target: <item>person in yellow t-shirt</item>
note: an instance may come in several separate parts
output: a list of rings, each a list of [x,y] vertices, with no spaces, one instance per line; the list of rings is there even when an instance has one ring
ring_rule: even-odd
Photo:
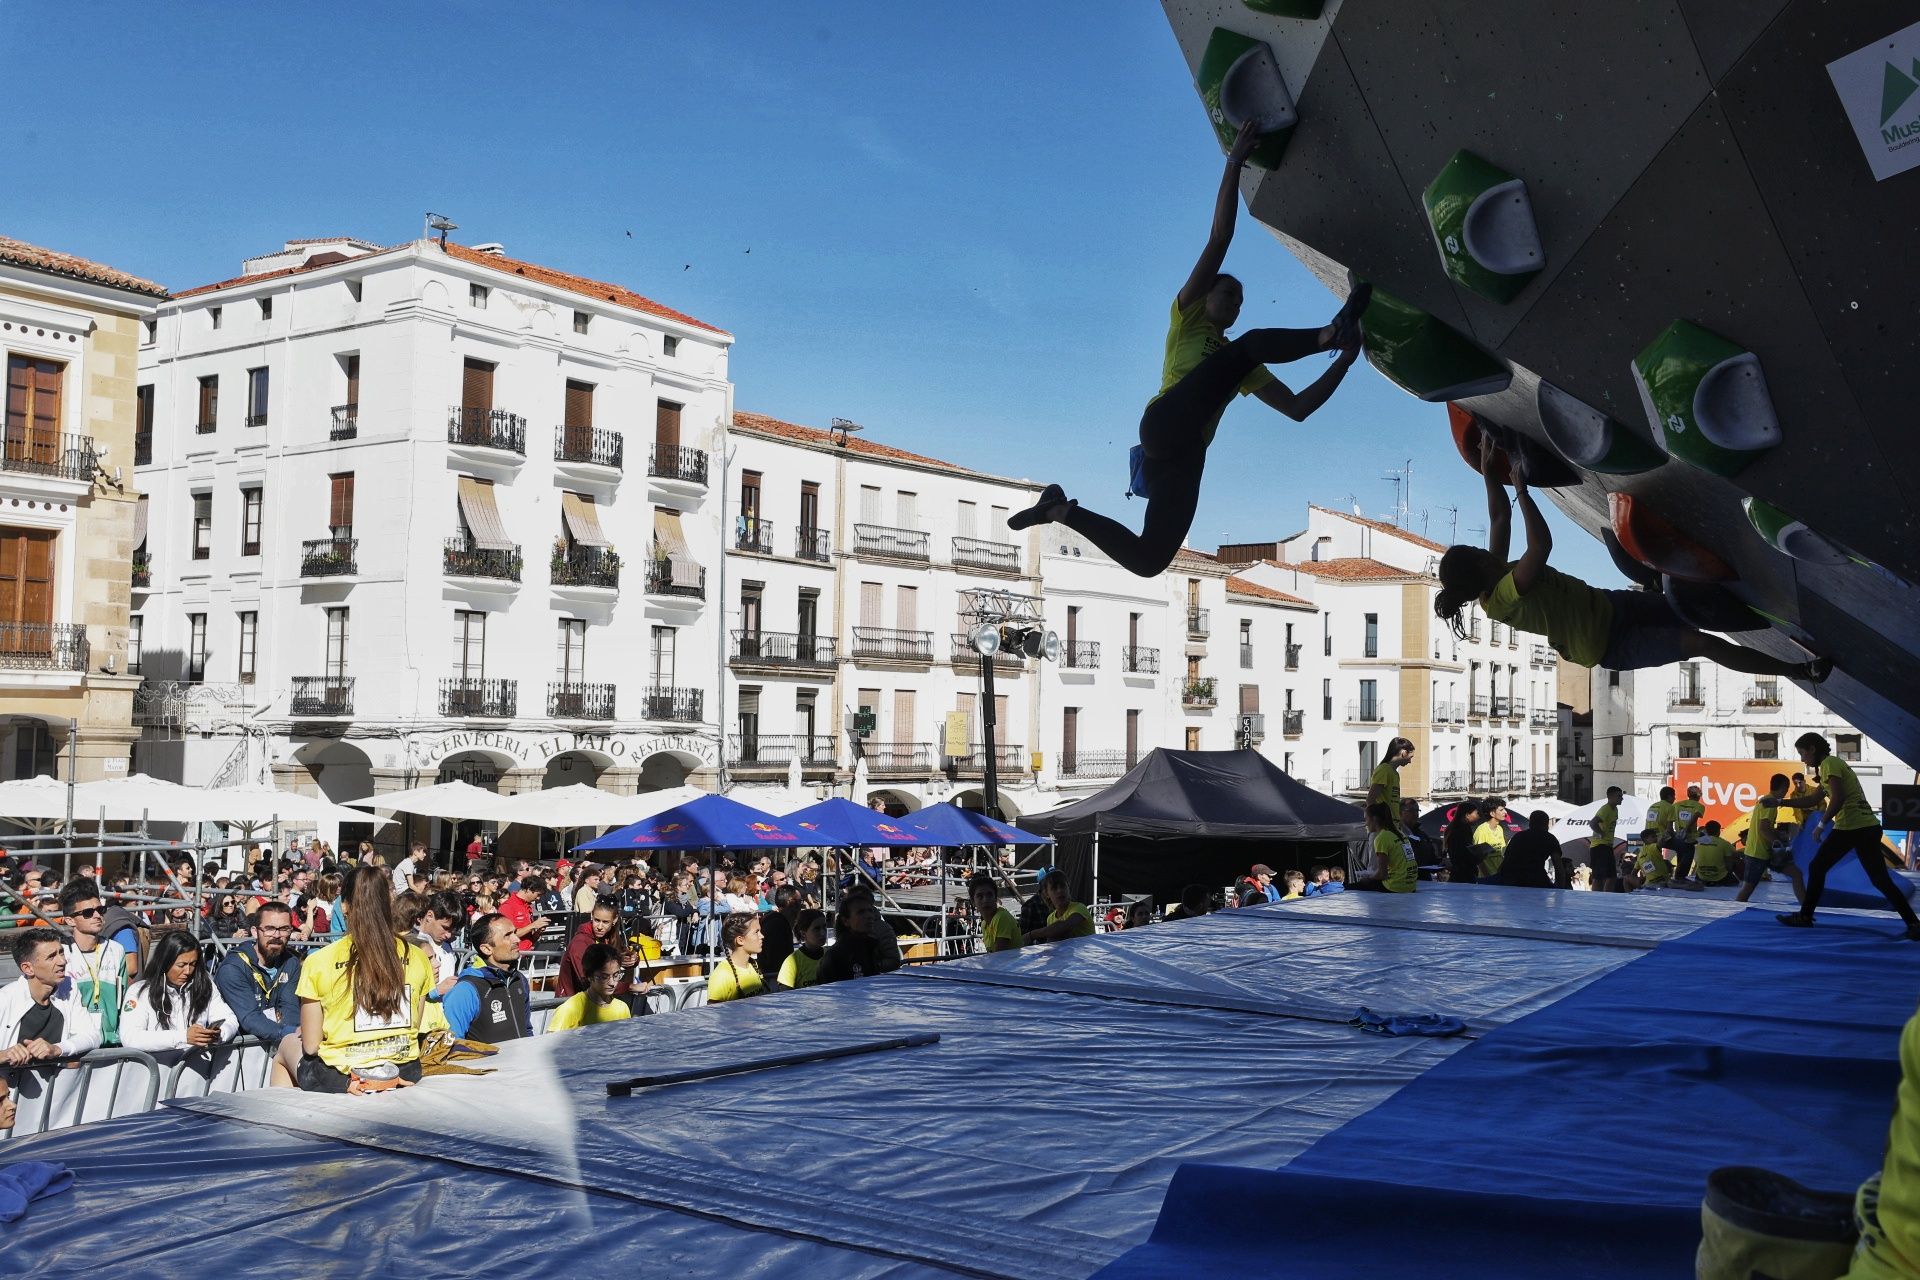
[[[1503,801],[1496,798],[1488,802],[1486,819],[1476,828],[1474,836],[1475,853],[1479,866],[1480,880],[1490,880],[1498,874],[1504,862],[1508,833],[1506,825],[1507,809]]]
[[[1882,1168],[1860,1188],[1856,1201],[1856,1221],[1861,1230],[1851,1266],[1844,1280],[1908,1280],[1920,1272],[1920,1010],[1905,1025],[1900,1041],[1901,1078],[1897,1089]]]
[[[1657,849],[1666,844],[1672,831],[1675,815],[1676,792],[1672,786],[1666,786],[1659,789],[1659,800],[1647,806],[1640,841],[1643,847],[1650,846]]]
[[[1850,853],[1856,856],[1871,881],[1900,915],[1906,926],[1906,938],[1920,942],[1920,918],[1890,876],[1882,850],[1883,829],[1850,764],[1833,755],[1826,737],[1810,731],[1796,739],[1795,746],[1803,762],[1816,773],[1820,783],[1806,800],[1786,800],[1784,805],[1808,809],[1815,802],[1825,802],[1825,816],[1832,828],[1822,841],[1806,872],[1806,888],[1799,911],[1776,916],[1781,923],[1799,927],[1811,926],[1827,874],[1838,861]]]
[[[1402,807],[1400,788],[1400,771],[1411,761],[1416,749],[1412,741],[1402,736],[1396,736],[1389,741],[1383,758],[1370,775],[1368,803],[1386,803],[1393,814],[1400,815]],[[1403,828],[1403,834],[1411,834],[1410,829]]]
[[[1783,805],[1779,810],[1779,820],[1783,837],[1790,843],[1804,823],[1813,817],[1818,807],[1813,788],[1808,782],[1805,773],[1795,771],[1791,776],[1791,787],[1787,797],[1791,800],[1808,802],[1810,807],[1805,809]]]
[[[1693,881],[1703,887],[1730,886],[1738,882],[1732,871],[1732,860],[1739,855],[1733,845],[1722,837],[1720,824],[1716,821],[1708,821],[1702,829],[1701,838],[1694,843],[1692,874]]]
[[[752,959],[759,954],[762,943],[761,924],[757,913],[735,912],[726,917],[722,927],[722,944],[726,954],[709,973],[706,990],[707,1003],[714,1004],[766,994],[770,989]]]
[[[1067,499],[1061,486],[1049,483],[1032,506],[1009,517],[1007,526],[1017,530],[1048,521],[1066,524],[1136,576],[1155,577],[1165,571],[1182,544],[1195,516],[1206,455],[1223,412],[1236,394],[1251,395],[1295,421],[1303,421],[1329,399],[1357,357],[1361,340],[1360,320],[1371,296],[1371,286],[1359,282],[1333,321],[1320,329],[1257,328],[1229,341],[1224,333],[1239,317],[1243,299],[1242,283],[1221,270],[1232,237],[1239,201],[1239,173],[1260,138],[1250,121],[1232,145],[1216,200],[1212,229],[1204,251],[1173,302],[1160,391],[1148,405],[1139,425],[1139,444],[1130,456],[1131,491],[1147,499],[1147,513],[1140,535]],[[1333,365],[1305,390],[1295,393],[1265,370],[1264,365],[1292,362],[1321,351],[1338,352]]]
[[[553,1012],[547,1026],[548,1033],[571,1030],[586,1026],[629,1019],[632,1015],[629,1005],[616,994],[625,971],[620,952],[605,943],[595,943],[586,947],[580,965],[587,978],[587,987],[570,997]]]
[[[1291,869],[1285,872],[1284,880],[1286,888],[1281,898],[1282,901],[1300,899],[1305,896],[1306,882],[1304,873],[1297,869]]]
[[[1580,666],[1632,671],[1701,656],[1747,674],[1786,676],[1820,682],[1831,672],[1830,659],[1788,663],[1700,631],[1684,623],[1658,590],[1601,590],[1548,566],[1553,535],[1527,488],[1525,477],[1483,428],[1480,440],[1480,465],[1489,504],[1488,546],[1484,549],[1462,544],[1449,547],[1439,560],[1435,612],[1464,640],[1468,634],[1468,609],[1476,601],[1490,619],[1542,636],[1566,660]],[[1519,560],[1509,560],[1511,518],[1502,477],[1510,469],[1526,535],[1526,550]]]
[[[420,1079],[419,1041],[427,996],[434,986],[433,964],[424,951],[396,936],[390,876],[383,868],[363,864],[349,873],[343,893],[347,935],[307,956],[295,991],[300,1001],[302,1054],[295,1080],[299,1088],[313,1092],[360,1093],[415,1083]]]
[[[1672,818],[1672,833],[1665,844],[1675,852],[1676,872],[1682,879],[1690,876],[1695,856],[1695,847],[1701,834],[1706,808],[1701,799],[1701,787],[1692,783],[1687,790],[1687,798],[1674,804]]]
[[[1599,808],[1590,822],[1592,833],[1588,850],[1591,890],[1621,892],[1624,886],[1621,880],[1614,846],[1619,807],[1624,798],[1623,790],[1617,786],[1606,789],[1606,803]]]
[[[1026,932],[1023,937],[1023,944],[1045,943],[1090,936],[1097,930],[1086,906],[1071,899],[1068,881],[1064,872],[1057,869],[1048,872],[1041,884],[1041,892],[1049,911],[1045,925]]]
[[[981,950],[987,953],[1017,949],[1022,941],[1019,925],[1013,914],[1000,905],[999,889],[991,875],[985,872],[976,872],[969,880],[968,889],[970,904],[980,925]]]
[[[1412,855],[1394,824],[1393,811],[1382,802],[1366,806],[1365,817],[1374,856],[1373,866],[1369,875],[1352,880],[1350,888],[1361,890],[1375,890],[1393,893],[1411,893],[1415,891],[1417,880],[1417,868]]]
[[[1781,807],[1788,796],[1789,780],[1785,774],[1774,774],[1770,780],[1769,792],[1758,798],[1750,813],[1741,889],[1736,896],[1735,902],[1746,902],[1770,871],[1784,872],[1790,877],[1796,899],[1804,898],[1805,885],[1791,850],[1793,826],[1784,816],[1797,811]]]
[[[783,962],[776,979],[780,987],[791,990],[818,984],[819,965],[827,944],[827,924],[824,912],[815,908],[807,908],[799,912],[794,921],[795,948]]]
[[[1659,848],[1654,845],[1643,844],[1635,856],[1635,874],[1640,888],[1664,887],[1672,883],[1672,870]]]

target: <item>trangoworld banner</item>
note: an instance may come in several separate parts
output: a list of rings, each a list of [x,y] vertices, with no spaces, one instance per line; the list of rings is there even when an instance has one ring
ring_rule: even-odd
[[[1876,180],[1883,180],[1920,165],[1920,23],[1916,23],[1827,65],[1828,71]]]

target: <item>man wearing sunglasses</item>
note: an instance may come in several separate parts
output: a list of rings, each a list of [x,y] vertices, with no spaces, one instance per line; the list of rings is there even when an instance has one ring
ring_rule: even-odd
[[[72,932],[72,940],[65,945],[68,977],[73,978],[79,997],[98,1022],[104,1046],[118,1046],[118,1021],[127,988],[135,977],[135,962],[120,944],[105,936],[105,906],[96,880],[77,877],[66,884],[59,894],[59,908]]]

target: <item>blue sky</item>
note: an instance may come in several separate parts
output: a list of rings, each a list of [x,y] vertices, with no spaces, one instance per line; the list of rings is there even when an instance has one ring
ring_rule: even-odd
[[[48,88],[15,104],[13,145],[34,155],[33,180],[0,187],[0,233],[82,254],[184,288],[235,274],[241,258],[295,237],[347,233],[390,244],[419,235],[423,210],[452,215],[465,242],[503,241],[511,254],[623,284],[733,332],[738,407],[813,424],[848,416],[888,443],[1005,474],[1059,480],[1089,504],[1138,519],[1119,499],[1141,406],[1157,385],[1167,306],[1203,244],[1222,161],[1159,4],[1109,0],[684,4],[645,0],[233,5],[12,0],[9,29],[36,36],[0,44],[0,83]],[[1443,541],[1485,524],[1483,491],[1452,449],[1442,408],[1412,401],[1360,364],[1327,409],[1297,425],[1248,400],[1230,410],[1213,450],[1193,545],[1281,536],[1300,527],[1308,501],[1390,516],[1394,489],[1382,472],[1413,461],[1411,528]],[[1245,212],[1228,266],[1248,284],[1243,324],[1320,325],[1338,304]],[[1601,549],[1549,507],[1558,535],[1555,561],[1601,585],[1621,583]],[[1319,360],[1293,366],[1294,386],[1319,374]]]

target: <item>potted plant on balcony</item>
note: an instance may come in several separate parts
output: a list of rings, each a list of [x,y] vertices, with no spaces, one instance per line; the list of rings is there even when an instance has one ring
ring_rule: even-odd
[[[1185,700],[1191,703],[1211,703],[1214,698],[1215,682],[1213,678],[1199,678],[1186,681],[1184,688]]]

